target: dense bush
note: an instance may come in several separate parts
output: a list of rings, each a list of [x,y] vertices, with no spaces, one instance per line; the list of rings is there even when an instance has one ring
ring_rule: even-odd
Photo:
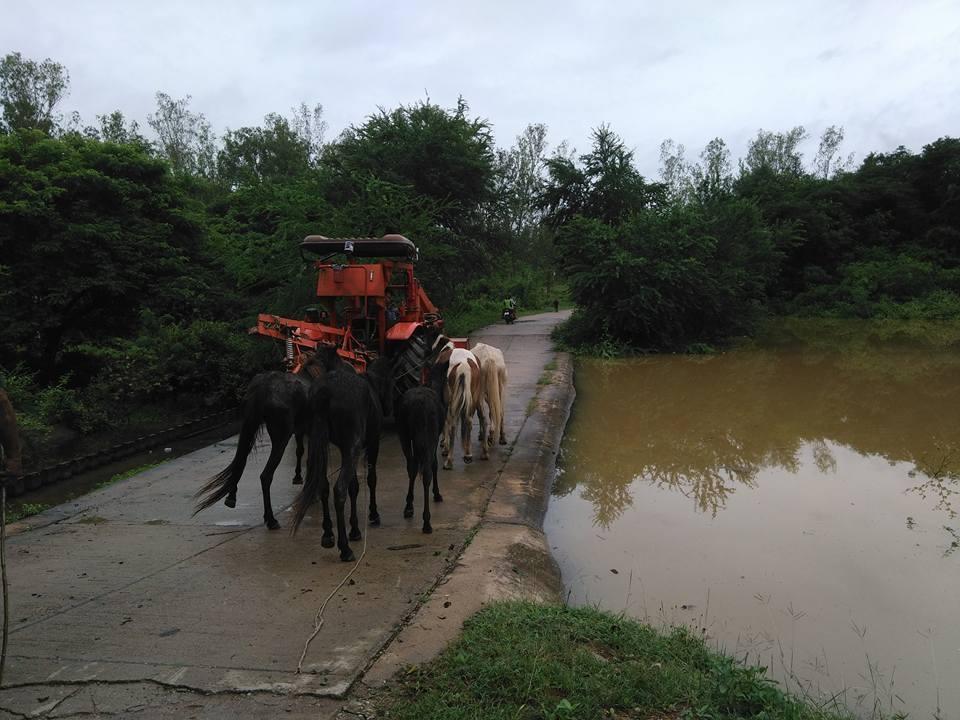
[[[829,179],[805,172],[794,146],[802,131],[782,136],[760,133],[735,179],[722,140],[709,144],[701,165],[688,166],[668,157],[667,186],[645,183],[632,167],[632,156],[605,128],[596,133],[593,149],[576,162],[567,157],[551,164],[549,185],[543,197],[556,232],[557,256],[580,310],[556,336],[566,344],[600,354],[652,349],[695,350],[722,343],[731,336],[751,332],[757,318],[766,313],[844,317],[951,318],[960,316],[960,141],[943,138],[913,155],[902,149],[888,155],[870,155],[858,170],[837,173]]]

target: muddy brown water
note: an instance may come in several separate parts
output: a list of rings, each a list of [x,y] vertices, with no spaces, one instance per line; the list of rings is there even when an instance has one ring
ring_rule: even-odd
[[[545,527],[572,603],[596,605],[661,624],[685,624],[737,658],[768,667],[771,676],[794,691],[822,699],[835,696],[863,718],[907,710],[912,718],[960,718],[960,472],[960,338],[955,329],[928,326],[916,333],[891,326],[798,324],[756,345],[714,356],[660,356],[624,361],[580,360],[575,367],[577,394]]]

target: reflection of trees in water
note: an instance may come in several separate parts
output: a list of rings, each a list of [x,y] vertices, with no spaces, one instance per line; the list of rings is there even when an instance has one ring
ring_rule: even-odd
[[[960,475],[953,469],[956,465],[957,457],[957,448],[952,445],[944,445],[937,443],[937,453],[921,458],[917,463],[917,470],[926,477],[921,482],[909,490],[920,495],[923,499],[936,498],[936,509],[944,511],[951,518],[957,518],[957,512],[954,507],[953,502],[960,489]],[[915,477],[918,473],[911,471],[911,477]]]
[[[665,356],[610,363],[586,361],[578,367],[578,397],[564,452],[564,471],[554,492],[562,495],[579,486],[584,497],[594,503],[596,523],[607,527],[632,501],[630,486],[637,479],[677,490],[693,500],[700,511],[716,514],[740,486],[754,487],[760,469],[777,468],[796,473],[802,462],[801,451],[808,446],[815,466],[824,474],[836,474],[837,465],[827,441],[843,445],[863,454],[910,463],[936,482],[925,491],[949,498],[956,492],[960,458],[956,453],[945,459],[937,444],[941,437],[955,436],[960,428],[960,358],[956,352],[926,348],[918,352],[897,346],[893,350],[868,341],[843,352],[819,347],[813,350],[739,351],[708,357]]]

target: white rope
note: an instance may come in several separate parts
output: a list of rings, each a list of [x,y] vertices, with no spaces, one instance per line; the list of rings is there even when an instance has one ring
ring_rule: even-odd
[[[302,666],[311,643],[319,633],[323,625],[324,621],[323,614],[328,603],[345,584],[357,569],[364,558],[367,550],[367,539],[369,532],[369,510],[367,509],[363,535],[363,549],[359,557],[353,567],[334,589],[329,594],[320,606],[315,616],[313,633],[306,640],[298,663],[296,673],[301,674],[302,670]],[[366,493],[368,502],[360,506],[363,507],[369,502],[369,488]]]

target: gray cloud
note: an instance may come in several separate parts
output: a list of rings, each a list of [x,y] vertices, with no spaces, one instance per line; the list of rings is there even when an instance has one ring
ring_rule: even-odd
[[[889,150],[900,144],[913,148],[960,129],[960,3],[953,2],[681,2],[662,4],[582,2],[391,3],[385,2],[69,2],[19,3],[3,0],[0,53],[17,50],[32,58],[55,57],[71,70],[72,90],[63,110],[78,110],[86,121],[117,108],[142,122],[153,108],[155,91],[193,96],[193,108],[205,113],[217,131],[258,123],[267,112],[286,112],[301,101],[323,103],[333,133],[382,106],[421,99],[427,91],[433,100],[451,106],[462,93],[476,113],[493,121],[499,143],[507,146],[528,122],[546,122],[554,145],[564,139],[582,150],[589,144],[590,129],[606,121],[634,147],[643,172],[656,175],[659,141],[670,136],[696,154],[714,136],[726,138],[736,156],[758,128],[783,129],[802,123],[815,136],[830,123],[847,127],[847,151]]]

